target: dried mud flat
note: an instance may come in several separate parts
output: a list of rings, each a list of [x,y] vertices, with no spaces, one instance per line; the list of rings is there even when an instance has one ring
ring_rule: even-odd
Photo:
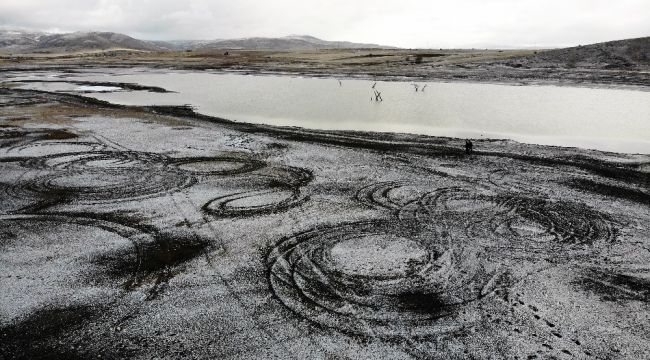
[[[476,141],[474,155],[464,155],[461,140],[408,135],[316,131],[236,123],[198,115],[185,107],[120,107],[76,96],[0,88],[0,336],[0,358],[34,359],[61,358],[386,358],[637,359],[650,357],[650,228],[650,157],[518,144],[510,141]]]

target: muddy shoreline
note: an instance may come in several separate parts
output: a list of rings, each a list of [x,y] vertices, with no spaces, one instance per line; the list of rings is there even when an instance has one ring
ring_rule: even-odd
[[[26,72],[53,71],[74,72],[80,69],[89,70],[103,70],[107,68],[124,69],[131,69],[135,66],[156,70],[179,71],[202,71],[218,74],[237,74],[267,76],[295,76],[317,78],[327,78],[343,80],[349,79],[356,80],[407,82],[435,82],[530,86],[552,86],[575,87],[602,89],[617,89],[641,91],[650,91],[650,73],[633,72],[624,75],[601,73],[594,73],[590,71],[552,71],[542,70],[538,73],[524,74],[507,72],[502,74],[496,73],[489,75],[489,71],[483,71],[479,73],[472,71],[466,72],[454,69],[446,71],[415,75],[407,73],[390,75],[385,72],[369,73],[361,71],[343,72],[332,69],[321,70],[323,71],[283,68],[237,67],[191,66],[178,66],[159,64],[147,64],[143,63],[134,65],[104,64],[80,66],[76,65],[5,68],[0,68],[0,72]],[[135,84],[124,84],[126,89],[165,92],[147,87],[138,89],[141,85]],[[94,85],[103,85],[99,82]]]
[[[650,156],[523,144],[506,140],[476,140],[474,155],[465,156],[461,139],[402,134],[312,130],[243,123],[198,114],[187,106],[121,106],[78,95],[0,88],[0,262],[5,270],[0,285],[0,356],[11,359],[44,358],[284,358],[288,357],[411,358],[563,357],[628,359],[648,357],[648,342],[650,238]]]
[[[329,50],[310,52],[232,51],[227,56],[220,52],[158,53],[138,53],[120,52],[112,54],[78,54],[61,57],[56,55],[0,57],[0,72],[13,71],[100,69],[110,67],[119,68],[132,68],[139,67],[153,69],[229,72],[250,74],[318,77],[353,78],[387,81],[429,81],[499,83],[507,84],[634,88],[645,91],[650,87],[650,70],[647,65],[628,68],[610,68],[599,64],[586,62],[576,66],[568,66],[559,60],[555,62],[536,58],[536,51],[466,50],[366,50]],[[418,56],[422,57],[420,62],[415,62]]]
[[[10,85],[14,84],[31,83],[68,83],[77,85],[94,86],[99,86],[116,87],[122,90],[144,91],[160,93],[169,93],[169,91],[160,87],[140,85],[141,84],[118,82],[108,82],[90,81],[68,80],[30,80],[26,79],[17,81],[13,80],[7,81],[5,83]]]

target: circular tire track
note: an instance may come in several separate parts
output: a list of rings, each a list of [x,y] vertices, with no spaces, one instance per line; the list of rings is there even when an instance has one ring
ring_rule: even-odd
[[[490,228],[492,233],[504,236],[524,238],[536,240],[548,241],[561,246],[586,245],[592,245],[596,243],[607,244],[612,243],[617,240],[618,232],[615,221],[608,216],[583,204],[565,201],[553,201],[536,198],[510,198],[505,202],[514,208],[514,215],[502,217],[497,224],[491,224]],[[474,232],[481,231],[476,225],[472,230]]]
[[[401,219],[414,219],[427,221],[434,217],[443,219],[448,218],[453,218],[455,214],[465,217],[469,214],[480,213],[484,213],[497,214],[511,209],[505,208],[497,197],[459,187],[452,187],[448,188],[440,188],[433,191],[425,193],[415,200],[411,201],[407,203],[399,209],[398,216]]]
[[[192,173],[196,175],[218,175],[220,176],[235,175],[252,172],[262,168],[267,165],[264,162],[253,159],[241,157],[217,156],[215,157],[202,157],[180,158],[173,159],[169,162],[183,171]]]
[[[51,144],[49,141],[56,140],[67,140],[76,138],[79,136],[65,129],[39,128],[32,128],[28,129],[18,126],[4,125],[0,125],[0,148],[4,149],[3,152],[11,155],[11,152],[19,151],[22,149],[30,148],[34,143],[39,142],[46,141]]]
[[[397,211],[401,209],[403,205],[393,200],[390,196],[390,192],[405,185],[404,183],[394,182],[379,182],[364,187],[358,190],[355,196],[356,200],[373,208],[379,208]]]
[[[287,188],[285,189],[275,189],[244,192],[223,196],[211,200],[203,206],[203,210],[207,213],[215,216],[224,217],[231,217],[256,215],[280,212],[299,205],[308,200],[308,197],[301,197],[301,192],[297,189]]]
[[[100,143],[75,141],[76,142],[46,141],[37,141],[10,147],[6,150],[8,154],[15,154],[16,156],[31,157],[50,156],[54,154],[75,153],[105,150],[106,146]]]
[[[136,169],[151,168],[160,168],[165,167],[169,159],[167,156],[154,153],[131,151],[92,151],[88,152],[77,152],[57,154],[28,159],[22,162],[22,166],[38,169],[75,169],[79,170],[84,169],[125,169],[132,168]]]
[[[538,183],[521,178],[521,174],[526,172],[526,170],[520,169],[516,173],[503,169],[498,169],[488,173],[487,179],[489,183],[504,191],[513,193],[545,193],[548,189]],[[541,167],[538,171],[545,172]]]
[[[313,229],[283,239],[273,247],[267,257],[268,275],[272,291],[284,305],[300,316],[322,326],[353,334],[385,338],[409,339],[424,338],[441,333],[458,331],[471,323],[473,318],[463,317],[461,310],[491,293],[499,275],[485,267],[479,254],[469,248],[456,247],[448,240],[410,222],[361,222]]]
[[[355,195],[356,200],[372,208],[390,210],[396,216],[401,219],[415,219],[415,214],[406,215],[408,212],[418,208],[424,210],[426,198],[431,194],[427,190],[429,187],[425,185],[420,185],[403,182],[392,182],[381,182],[372,184],[359,189]]]
[[[55,154],[39,157],[31,157],[21,161],[22,166],[32,169],[48,171],[45,175],[21,180],[6,188],[6,192],[15,199],[33,199],[37,201],[23,209],[37,209],[62,203],[73,202],[89,204],[111,201],[124,201],[149,198],[185,188],[194,184],[197,179],[186,173],[172,170],[167,167],[168,157],[160,154],[131,151],[90,151]]]
[[[28,193],[22,190],[14,184],[9,183],[0,182],[0,197],[2,197],[2,201],[0,203],[0,213],[7,214],[22,212],[29,209],[30,210],[41,208],[58,201],[58,198],[52,199],[48,197],[48,194],[44,194]]]
[[[426,194],[402,207],[398,213],[398,218],[416,220],[423,222],[435,221],[443,226],[445,231],[471,242],[478,241],[487,246],[494,246],[511,251],[533,252],[562,250],[600,244],[609,244],[616,241],[619,232],[615,221],[610,217],[581,203],[565,201],[552,201],[548,199],[478,193],[462,188],[442,188]]]
[[[302,194],[301,187],[309,183],[313,178],[311,171],[302,168],[283,166],[267,167],[259,177],[270,179],[264,189],[239,192],[218,197],[211,200],[202,207],[203,211],[211,215],[221,217],[229,217],[246,216],[276,213],[298,206],[309,200],[309,197]]]
[[[182,173],[170,171],[153,171],[149,169],[134,169],[120,170],[103,169],[91,171],[71,170],[56,172],[25,181],[14,185],[14,196],[33,196],[41,194],[57,196],[64,201],[72,201],[76,203],[91,204],[112,201],[129,201],[154,197],[180,190],[192,185],[197,181],[193,177]]]

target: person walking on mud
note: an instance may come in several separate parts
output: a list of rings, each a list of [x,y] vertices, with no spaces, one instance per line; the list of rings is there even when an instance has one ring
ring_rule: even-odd
[[[467,155],[471,154],[473,150],[473,144],[470,139],[466,139],[465,144],[465,151]]]

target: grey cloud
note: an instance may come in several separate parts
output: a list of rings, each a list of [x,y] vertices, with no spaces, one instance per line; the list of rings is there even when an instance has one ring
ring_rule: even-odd
[[[205,39],[262,36],[279,36],[291,34],[309,34],[327,39],[377,43],[407,47],[478,47],[490,45],[521,46],[536,45],[540,46],[571,45],[650,35],[650,2],[643,0],[619,0],[615,2],[602,0],[496,0],[490,1],[470,0],[450,1],[384,0],[339,0],[317,1],[293,0],[258,1],[250,0],[226,1],[195,0],[191,1],[149,0],[63,0],[59,1],[17,0],[3,0],[0,4],[0,26],[43,30],[76,31],[100,30],[120,32],[140,38],[162,40],[177,39]]]

